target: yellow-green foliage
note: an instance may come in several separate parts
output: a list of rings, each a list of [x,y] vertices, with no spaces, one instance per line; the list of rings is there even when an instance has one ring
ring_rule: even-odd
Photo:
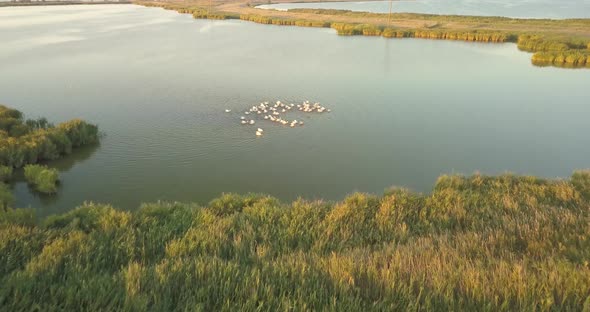
[[[331,27],[337,29],[339,35],[355,35],[376,36],[380,36],[384,27],[367,24],[346,24],[340,23],[342,24],[336,24]]]
[[[304,311],[582,311],[590,306],[590,173],[580,170],[569,180],[546,180],[533,177],[503,176],[442,176],[437,182],[431,195],[423,195],[395,188],[380,196],[356,193],[337,203],[299,200],[287,205],[269,196],[226,194],[204,206],[176,203],[155,203],[144,205],[134,212],[122,212],[105,205],[87,204],[66,214],[50,217],[37,224],[30,210],[9,210],[0,214],[0,307],[8,311],[52,310],[99,311]]]
[[[14,197],[8,187],[4,182],[0,182],[0,210],[6,210],[8,206],[12,205],[14,201]]]
[[[330,23],[328,22],[292,19],[271,17],[259,15],[247,14],[243,14],[238,17],[242,20],[249,21],[262,24],[268,24],[286,26],[316,27],[330,27]]]
[[[515,36],[510,34],[500,32],[480,31],[476,30],[467,32],[454,31],[450,30],[440,30],[426,29],[422,30],[398,29],[387,27],[383,27],[367,24],[332,23],[331,27],[337,30],[338,35],[354,35],[377,36],[381,36],[389,38],[415,38],[438,39],[474,41],[485,42],[503,42],[514,41]]]
[[[575,188],[586,200],[590,200],[590,170],[584,170],[580,171],[576,171],[572,176],[572,180],[571,178],[572,183]]]
[[[295,26],[308,27],[312,27],[329,28],[331,24],[330,22],[318,21],[300,20],[296,20],[294,24]]]
[[[243,20],[249,21],[262,24],[272,24],[272,20],[274,20],[270,17],[263,16],[259,15],[244,14],[240,15],[240,19]]]
[[[43,118],[36,120],[23,120],[22,112],[0,105],[0,166],[21,167],[27,164],[33,164],[39,161],[56,159],[63,155],[71,153],[72,149],[78,147],[99,142],[97,125],[93,125],[77,119],[62,123],[56,126],[51,125]]]
[[[517,44],[519,49],[530,52],[564,51],[571,49],[566,43],[557,41],[549,40],[541,36],[535,35],[522,35],[518,37]]]
[[[590,53],[582,50],[566,50],[568,51],[554,52],[537,52],[532,56],[532,60],[533,64],[540,65],[551,65],[569,67],[578,67],[590,64]]]
[[[0,182],[5,182],[11,179],[13,173],[13,169],[12,167],[4,166],[0,165]]]
[[[49,194],[56,193],[57,189],[57,184],[59,180],[59,174],[57,170],[46,166],[39,165],[33,164],[24,166],[24,174],[26,181],[38,191],[42,193]]]

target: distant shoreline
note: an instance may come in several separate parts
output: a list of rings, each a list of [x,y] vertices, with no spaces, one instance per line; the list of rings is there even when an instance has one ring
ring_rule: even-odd
[[[335,29],[338,35],[353,36],[357,35],[390,38],[413,38],[455,40],[499,43],[506,42],[516,43],[519,50],[534,53],[530,60],[534,65],[570,68],[590,68],[590,18],[562,19],[513,18],[493,16],[447,15],[411,13],[377,13],[330,9],[292,9],[281,11],[256,8],[263,3],[249,0],[223,0],[216,2],[209,0],[149,0],[135,0],[135,4],[151,7],[159,7],[185,14],[189,14],[198,19],[238,19],[262,24],[292,26],[330,28]],[[275,3],[300,2],[303,0],[276,0]]]
[[[0,7],[11,7],[32,6],[43,6],[66,5],[89,5],[112,4],[131,4],[132,2],[128,0],[123,0],[121,1],[92,1],[94,2],[86,1],[45,1],[23,2],[0,2]]]

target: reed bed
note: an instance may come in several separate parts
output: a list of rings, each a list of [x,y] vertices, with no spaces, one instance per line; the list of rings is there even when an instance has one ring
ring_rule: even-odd
[[[57,192],[57,185],[59,181],[59,173],[56,169],[52,168],[48,168],[47,166],[35,164],[29,164],[24,167],[24,172],[25,180],[37,191],[41,193],[48,194],[53,194]]]
[[[38,220],[30,209],[10,209],[0,214],[0,310],[13,311],[29,310],[210,311],[255,310],[259,311],[310,310],[353,311],[415,310],[428,311],[582,311],[590,306],[590,171],[579,171],[566,180],[551,180],[510,175],[494,176],[440,176],[431,194],[425,195],[402,189],[387,190],[382,196],[355,193],[338,202],[300,200],[287,204],[265,195],[251,194],[245,195],[225,194],[205,205],[160,202],[143,205],[134,212],[116,210],[108,205],[88,203],[70,212]]]
[[[22,113],[20,111],[0,105],[0,166],[5,166],[19,168],[29,164],[34,164],[40,161],[56,159],[64,155],[71,153],[72,149],[83,146],[97,143],[99,139],[98,131],[98,127],[81,120],[77,119],[62,123],[55,126],[47,122],[46,118],[42,118],[35,120],[25,120]]]
[[[238,19],[263,24],[289,26],[334,28],[339,35],[346,35],[381,36],[387,38],[414,38],[469,41],[494,43],[515,42],[520,50],[536,53],[532,56],[532,64],[542,66],[573,67],[584,67],[589,62],[583,57],[590,48],[590,39],[585,37],[568,36],[549,34],[543,32],[533,33],[492,29],[498,24],[507,25],[517,25],[542,29],[546,27],[562,27],[581,28],[590,27],[590,19],[567,19],[563,20],[541,19],[521,19],[497,17],[396,13],[391,15],[391,20],[416,20],[425,22],[424,27],[415,29],[395,27],[383,23],[383,19],[389,19],[388,14],[325,9],[292,9],[287,11],[294,14],[311,14],[316,15],[318,19],[299,19],[292,17],[276,17],[269,14],[264,10],[260,10],[260,14],[241,14],[217,11],[213,8],[201,6],[187,6],[187,4],[176,2],[140,2],[136,3],[146,6],[160,7],[182,13],[192,14],[194,18],[215,19]],[[344,16],[352,18],[365,18],[374,19],[375,23],[351,23],[330,21],[329,16]],[[447,23],[465,23],[474,25],[473,29],[450,29],[443,27]],[[563,52],[559,54],[554,52]]]

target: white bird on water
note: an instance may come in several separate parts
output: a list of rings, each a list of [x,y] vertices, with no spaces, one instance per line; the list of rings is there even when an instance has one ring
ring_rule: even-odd
[[[260,131],[256,131],[256,136],[262,136],[262,132]]]
[[[225,109],[226,114],[227,113],[231,112],[231,109]]]
[[[255,124],[255,121],[254,120],[250,120],[249,122],[251,125]]]
[[[258,127],[257,131],[262,133],[263,131],[263,129],[259,128]]]

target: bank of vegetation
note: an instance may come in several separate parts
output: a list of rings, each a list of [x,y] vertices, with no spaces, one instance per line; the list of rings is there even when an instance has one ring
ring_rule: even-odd
[[[549,180],[509,175],[492,176],[440,176],[430,196],[393,188],[381,196],[356,193],[337,203],[299,200],[286,205],[269,196],[225,194],[205,205],[160,202],[143,205],[135,212],[117,210],[108,205],[88,204],[67,213],[37,220],[32,210],[12,209],[0,213],[0,304],[7,311],[53,310],[166,311],[416,311],[582,311],[590,307],[590,173],[582,170],[566,180]]]
[[[562,20],[540,19],[520,19],[501,17],[468,16],[397,13],[391,15],[379,13],[357,12],[346,10],[316,9],[292,9],[277,16],[270,10],[256,10],[256,15],[246,6],[240,10],[248,9],[247,13],[218,10],[216,6],[193,5],[201,2],[141,2],[137,4],[160,7],[184,13],[192,14],[195,18],[222,19],[239,19],[264,24],[275,25],[334,28],[339,35],[381,36],[388,38],[413,38],[455,40],[496,43],[515,42],[520,50],[534,53],[532,57],[533,64],[544,66],[573,67],[590,67],[590,37],[587,31],[578,35],[574,33],[580,29],[590,29],[590,19],[568,19]]]
[[[29,164],[24,167],[24,172],[25,180],[36,190],[42,193],[47,194],[53,194],[57,192],[57,187],[59,180],[59,174],[57,169],[52,168],[48,168],[47,166],[35,164]]]
[[[98,126],[76,119],[55,125],[48,122],[45,118],[35,119],[25,119],[20,111],[0,105],[0,166],[19,168],[25,165],[58,158],[71,153],[74,148],[97,143],[99,139]]]
[[[36,191],[47,194],[56,194],[59,177],[57,170],[36,164],[43,161],[53,160],[70,154],[75,148],[98,143],[99,139],[98,126],[76,119],[55,125],[48,122],[46,118],[30,119],[25,119],[22,112],[0,104],[0,207],[5,208],[14,201],[14,199],[7,184],[13,177],[14,168],[24,167],[24,175],[26,180]]]

